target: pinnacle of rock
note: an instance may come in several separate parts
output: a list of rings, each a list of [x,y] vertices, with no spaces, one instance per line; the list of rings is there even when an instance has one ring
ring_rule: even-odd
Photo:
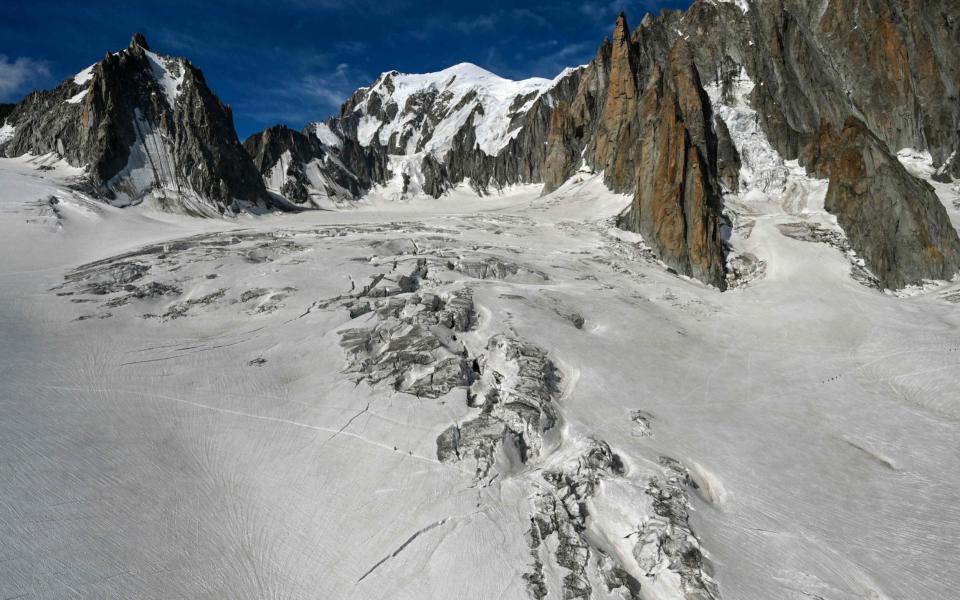
[[[138,47],[144,50],[151,50],[148,44],[144,34],[139,32],[133,34],[130,44],[130,48]]]

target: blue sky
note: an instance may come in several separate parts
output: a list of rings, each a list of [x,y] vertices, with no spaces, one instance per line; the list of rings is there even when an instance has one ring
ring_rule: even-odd
[[[240,138],[279,122],[299,129],[307,122],[337,113],[341,102],[356,88],[371,83],[382,71],[430,72],[461,62],[472,62],[508,78],[552,77],[565,67],[589,62],[621,9],[626,11],[632,27],[647,13],[664,8],[686,8],[691,0],[615,0],[504,2],[499,0],[446,2],[407,0],[282,0],[142,1],[108,2],[96,0],[5,0],[0,21],[0,101],[14,102],[31,89],[51,87],[102,57],[105,52],[125,47],[134,31],[143,31],[154,51],[186,57],[202,69],[210,87],[233,108]]]

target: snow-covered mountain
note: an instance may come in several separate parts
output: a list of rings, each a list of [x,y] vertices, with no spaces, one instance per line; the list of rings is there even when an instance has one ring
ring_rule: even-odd
[[[189,62],[153,53],[142,37],[55,88],[0,107],[0,582],[1,598],[275,598],[581,600],[949,600],[960,587],[956,539],[960,539],[960,310],[960,188],[957,177],[960,8],[948,3],[859,0],[698,0],[687,10],[647,16],[633,29],[622,14],[592,62],[552,78],[512,82],[468,64],[421,76],[387,72],[348,99],[337,117],[296,130],[278,124],[239,144],[224,107]],[[272,200],[287,208],[324,208],[259,214]]]
[[[377,196],[398,199],[427,195],[438,197],[465,181],[479,194],[515,183],[534,183],[543,180],[540,171],[552,107],[573,95],[580,69],[568,69],[554,79],[507,80],[471,64],[463,63],[435,73],[419,74],[384,73],[369,87],[359,89],[343,106],[339,117],[308,125],[300,136],[285,135],[290,147],[268,149],[276,135],[271,130],[254,135],[244,143],[255,158],[268,186],[298,202],[314,203],[351,201],[377,188]],[[304,155],[298,148],[315,147],[314,155]],[[359,189],[343,185],[348,181],[359,183]]]
[[[409,155],[424,153],[441,156],[452,150],[454,139],[461,129],[470,124],[477,145],[481,151],[490,156],[498,154],[521,130],[520,119],[531,109],[534,102],[554,87],[568,72],[563,73],[554,81],[538,78],[519,81],[505,79],[472,64],[462,63],[435,73],[423,74],[402,74],[395,71],[382,74],[371,87],[359,90],[349,102],[349,116],[357,119],[356,136],[362,145],[369,146],[376,140],[391,153]]]
[[[665,11],[658,17],[647,16],[632,32],[623,14],[591,64],[562,72],[554,80],[509,81],[465,63],[433,74],[383,73],[372,86],[358,90],[343,106],[339,117],[308,126],[303,134],[260,133],[245,142],[269,188],[301,204],[334,205],[370,194],[395,199],[426,195],[437,197],[464,183],[480,194],[518,183],[543,183],[547,193],[581,171],[602,172],[611,190],[633,194],[635,200],[620,220],[623,227],[642,234],[655,253],[672,269],[723,288],[737,278],[736,251],[723,239],[730,224],[722,196],[739,188],[741,160],[721,112],[707,97],[706,87],[720,88],[725,98],[738,80],[754,81],[749,97],[758,126],[772,151],[834,181],[826,207],[836,214],[851,243],[883,287],[899,288],[928,279],[948,279],[960,271],[960,241],[933,191],[899,167],[894,154],[903,147],[930,151],[939,177],[949,180],[960,143],[957,80],[960,53],[950,41],[956,20],[945,7],[941,15],[896,2],[880,11],[846,0],[820,12],[793,0],[700,1],[685,12]],[[851,184],[865,172],[884,197]],[[900,71],[892,71],[869,48],[886,51]],[[849,46],[843,36],[857,31],[858,42]]]
[[[201,72],[187,60],[153,53],[142,35],[134,35],[130,46],[105,58],[63,82],[54,90],[35,92],[7,111],[0,135],[0,153],[11,157],[56,153],[73,165],[85,168],[84,183],[117,206],[136,204],[148,199],[173,209],[204,215],[268,208],[272,203],[249,158],[237,139],[230,110],[208,88]]]

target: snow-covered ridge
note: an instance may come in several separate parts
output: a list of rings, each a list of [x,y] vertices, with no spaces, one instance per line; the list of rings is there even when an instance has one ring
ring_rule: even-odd
[[[181,92],[186,66],[183,59],[161,55],[148,50],[144,50],[151,68],[151,74],[164,92],[170,106],[174,107],[177,99]],[[87,87],[66,101],[70,104],[79,104],[90,90],[88,85],[93,78],[96,64],[89,66],[73,76],[72,80],[75,85]]]
[[[334,147],[338,148],[342,146],[342,140],[327,124],[320,122],[314,124],[314,135],[326,146]]]
[[[83,85],[90,81],[93,77],[93,70],[96,65],[90,65],[75,75],[73,78],[74,83],[78,85]]]
[[[489,155],[495,155],[520,132],[520,127],[512,126],[512,118],[529,110],[533,103],[571,71],[567,69],[554,79],[534,78],[517,81],[506,79],[470,63],[461,63],[435,73],[419,74],[404,74],[394,71],[382,74],[372,86],[364,90],[365,99],[353,109],[360,117],[357,134],[361,145],[371,145],[375,135],[381,144],[388,145],[395,133],[405,155],[420,152],[442,154],[449,150],[456,135],[473,115],[473,124],[479,149]]]

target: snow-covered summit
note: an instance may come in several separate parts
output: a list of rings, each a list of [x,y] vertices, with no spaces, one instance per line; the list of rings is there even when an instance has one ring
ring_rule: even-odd
[[[495,156],[521,129],[514,119],[529,110],[535,101],[567,74],[567,69],[555,79],[533,78],[516,81],[504,78],[471,63],[461,63],[434,73],[408,74],[392,71],[383,73],[372,86],[359,90],[344,111],[359,117],[357,128],[358,140],[365,146],[372,144],[375,138],[383,145],[392,147],[398,154],[412,154],[422,152],[441,155],[451,149],[454,138],[471,119],[477,144],[484,153]]]

